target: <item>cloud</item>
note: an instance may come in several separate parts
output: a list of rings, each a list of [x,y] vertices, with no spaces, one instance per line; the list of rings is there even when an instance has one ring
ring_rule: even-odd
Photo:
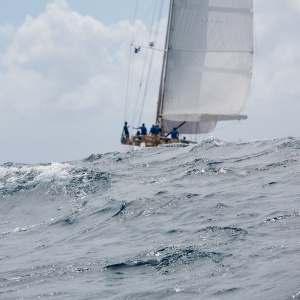
[[[12,25],[8,24],[0,26],[0,33],[1,39],[11,37],[13,35],[14,31],[14,29]]]
[[[290,5],[292,9],[296,9],[298,12],[299,14],[300,12],[300,2],[297,0],[292,0],[289,2],[289,6]]]
[[[119,99],[122,93],[119,87],[124,70],[123,56],[119,53],[129,39],[130,31],[130,24],[126,21],[111,27],[106,26],[100,22],[88,16],[83,16],[70,10],[66,1],[58,0],[47,5],[45,12],[34,19],[28,16],[22,26],[16,30],[10,44],[1,56],[0,83],[3,88],[0,95],[1,110],[5,107],[18,112],[38,111],[45,112],[50,106],[50,110],[56,110],[99,109],[105,100],[109,90],[114,91],[119,90]],[[12,34],[11,28],[5,27],[0,33]]]
[[[65,110],[69,111],[88,110],[96,111],[100,114],[104,113],[105,108],[120,108],[120,99],[125,99],[126,87],[126,75],[128,66],[129,48],[132,26],[128,21],[123,21],[117,24],[107,26],[89,16],[83,16],[69,8],[67,2],[63,0],[57,0],[47,5],[45,12],[36,18],[28,16],[22,26],[15,31],[13,38],[5,53],[1,55],[0,83],[4,88],[0,93],[0,110],[6,108],[19,113],[28,112],[41,114],[58,113]],[[142,22],[138,22],[142,38],[148,34],[145,26]],[[143,54],[137,58],[137,70],[143,68]],[[6,28],[7,33],[13,34],[11,28]],[[163,40],[163,34],[160,39]]]
[[[256,101],[265,101],[273,103],[276,101],[281,102],[283,95],[285,98],[294,97],[300,94],[300,87],[298,83],[300,63],[299,53],[300,49],[300,40],[295,38],[298,34],[297,32],[300,25],[300,10],[294,10],[298,2],[293,0],[289,1],[281,1],[277,0],[272,2],[268,1],[256,1],[256,5],[257,13],[255,18],[256,22],[257,47],[256,51],[257,61],[257,77],[255,90],[258,93],[253,100]]]
[[[56,0],[47,5],[44,12],[36,17],[28,16],[18,29],[8,25],[0,27],[0,36],[6,41],[0,51],[0,105],[2,136],[8,141],[2,151],[13,153],[26,146],[27,152],[37,153],[34,161],[45,160],[43,153],[49,152],[53,148],[53,144],[60,144],[59,156],[64,153],[68,159],[82,157],[81,151],[86,144],[89,149],[86,155],[90,154],[95,144],[94,131],[98,131],[98,136],[107,136],[106,144],[101,147],[108,150],[119,145],[119,136],[124,116],[125,103],[127,87],[127,75],[129,62],[130,44],[133,26],[129,21],[125,20],[108,26],[89,16],[83,16],[77,12],[72,11],[65,0]],[[146,56],[146,50],[142,50],[138,55],[132,57],[135,61],[135,67],[131,81],[132,91],[134,85],[145,85],[145,78],[142,82],[138,75],[144,67],[144,60]],[[135,27],[139,34],[135,42],[141,44],[148,39],[149,32],[143,22],[137,20]],[[149,102],[145,107],[145,115],[152,118],[155,113],[155,104],[150,109]],[[165,22],[159,29],[158,44],[163,45]],[[149,90],[147,94],[156,104],[157,86],[154,92]],[[156,72],[150,79],[150,86],[154,86],[154,82],[158,82],[159,77]],[[155,69],[159,64],[159,58],[153,57],[153,65]],[[78,137],[85,142],[78,145]],[[134,102],[136,98],[130,97],[130,101]],[[147,55],[149,61],[150,51]],[[53,153],[48,155],[56,157]]]

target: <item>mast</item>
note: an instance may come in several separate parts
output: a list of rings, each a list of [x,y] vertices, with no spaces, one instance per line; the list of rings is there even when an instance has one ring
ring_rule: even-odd
[[[162,69],[161,76],[159,92],[158,99],[157,107],[156,124],[160,124],[159,125],[162,131],[162,134],[164,134],[163,122],[161,120],[161,116],[163,108],[164,89],[165,85],[166,77],[166,66],[169,47],[170,34],[171,28],[172,15],[174,3],[174,0],[170,0],[169,11],[168,21],[167,28],[165,44],[165,48],[164,52]]]

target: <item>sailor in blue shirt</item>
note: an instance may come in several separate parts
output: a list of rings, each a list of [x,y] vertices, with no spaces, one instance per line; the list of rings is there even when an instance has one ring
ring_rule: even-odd
[[[129,130],[128,129],[127,122],[125,122],[123,129],[123,133],[125,134],[126,138],[129,138]]]
[[[153,136],[158,134],[157,129],[158,128],[154,125],[153,124],[150,130],[150,134],[153,135]]]
[[[171,130],[171,139],[174,140],[178,140],[179,138],[179,132],[176,128],[173,128],[172,132]]]
[[[160,135],[161,131],[161,127],[160,129],[159,125],[155,125],[156,129],[156,134],[159,135]]]
[[[146,128],[144,123],[143,122],[142,126],[141,126],[137,128],[134,129],[140,129],[141,133],[141,135],[147,135],[147,128]]]

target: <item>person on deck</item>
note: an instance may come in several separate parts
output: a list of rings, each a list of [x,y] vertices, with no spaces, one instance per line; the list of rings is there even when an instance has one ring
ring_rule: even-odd
[[[183,140],[181,140],[181,143],[185,144],[189,144],[189,143],[186,139],[186,137],[183,137]]]
[[[157,135],[160,135],[161,133],[161,127],[160,129],[159,125],[155,125],[157,133]]]
[[[135,129],[139,129],[141,131],[141,135],[147,135],[147,128],[146,128],[144,123],[143,122],[142,126],[141,126],[137,128],[133,128]]]
[[[154,144],[156,145],[154,146],[158,146],[160,142],[160,137],[159,137],[161,130],[158,126],[159,125],[152,125],[152,127],[151,127],[149,135],[150,135],[155,138]]]
[[[173,128],[172,132],[171,130],[171,138],[173,142],[178,142],[179,138],[179,132],[176,128]]]
[[[158,134],[157,129],[158,128],[154,125],[151,126],[153,127],[151,127],[149,135],[156,136]]]
[[[123,132],[121,133],[124,133],[127,139],[128,137],[129,139],[129,130],[127,124],[127,123],[126,121],[123,128]]]

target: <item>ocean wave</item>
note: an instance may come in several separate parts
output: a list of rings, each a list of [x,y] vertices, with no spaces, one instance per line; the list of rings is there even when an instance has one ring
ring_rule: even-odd
[[[119,152],[93,154],[82,160],[68,162],[31,165],[9,163],[0,166],[0,215],[1,264],[0,299],[36,299],[50,297],[57,299],[179,299],[289,299],[298,297],[299,288],[299,269],[296,263],[299,255],[298,243],[300,223],[299,199],[300,138],[286,138],[282,139],[236,143],[210,139],[196,145],[175,145]]]

